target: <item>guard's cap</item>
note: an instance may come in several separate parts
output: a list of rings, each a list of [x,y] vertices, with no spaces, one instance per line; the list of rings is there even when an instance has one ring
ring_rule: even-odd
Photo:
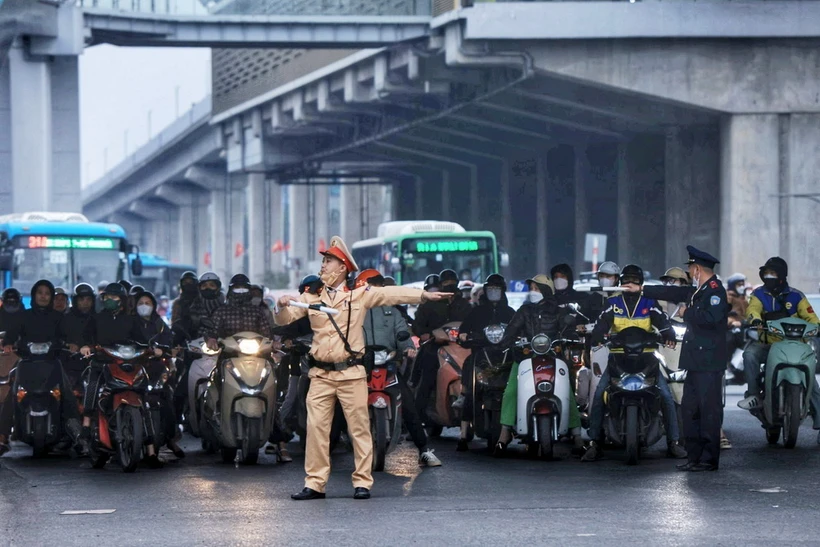
[[[689,259],[686,263],[687,265],[692,264],[697,264],[713,270],[715,265],[720,263],[718,259],[713,256],[690,245],[686,247],[689,254]]]
[[[353,272],[359,269],[349,250],[343,240],[338,236],[332,236],[329,247],[325,252],[319,253],[325,256],[330,256],[342,261],[349,272]]]

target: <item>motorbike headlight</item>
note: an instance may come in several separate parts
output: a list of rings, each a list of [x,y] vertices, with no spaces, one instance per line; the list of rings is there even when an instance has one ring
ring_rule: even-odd
[[[549,393],[553,390],[553,386],[552,382],[546,381],[540,381],[536,386],[537,391],[544,394]]]
[[[551,345],[551,341],[548,335],[543,334],[539,334],[532,338],[531,345],[532,349],[535,354],[542,355],[548,353],[550,349]]]
[[[375,352],[374,360],[376,365],[383,365],[388,362],[390,354],[385,350],[381,350]]]
[[[388,405],[384,397],[379,396],[376,399],[373,403],[373,407],[380,409],[388,408],[387,407]]]
[[[241,339],[238,344],[240,352],[246,355],[256,355],[261,347],[259,341],[254,339]]]
[[[644,388],[645,384],[643,378],[638,375],[626,375],[620,378],[620,386],[623,390],[628,391],[638,391]]]
[[[44,355],[48,353],[51,347],[50,341],[45,343],[29,343],[28,346],[29,350],[32,355]]]
[[[484,334],[488,341],[492,344],[498,344],[502,340],[505,333],[505,327],[502,325],[490,325],[484,329]]]
[[[130,345],[117,345],[113,347],[105,348],[105,351],[113,356],[127,361],[132,359],[136,357],[138,353],[136,346]]]

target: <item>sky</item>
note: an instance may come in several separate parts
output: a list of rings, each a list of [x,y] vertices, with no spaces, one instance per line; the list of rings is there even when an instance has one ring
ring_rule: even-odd
[[[80,103],[82,182],[84,186],[96,180],[122,160],[125,156],[126,143],[129,155],[148,140],[150,111],[150,132],[154,136],[175,119],[177,87],[179,98],[179,115],[183,114],[195,103],[206,97],[211,91],[210,49],[168,48],[127,48],[102,45],[86,49],[80,57]]]

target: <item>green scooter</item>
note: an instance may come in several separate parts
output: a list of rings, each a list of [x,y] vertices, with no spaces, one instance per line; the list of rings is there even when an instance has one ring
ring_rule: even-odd
[[[767,321],[767,331],[783,339],[771,345],[767,361],[764,368],[764,397],[763,406],[754,413],[761,421],[767,433],[767,439],[770,444],[777,444],[782,429],[783,443],[786,448],[794,448],[797,440],[800,423],[809,413],[811,391],[814,385],[814,378],[817,365],[817,359],[813,348],[806,340],[817,335],[820,330],[820,326],[807,322],[795,317]]]

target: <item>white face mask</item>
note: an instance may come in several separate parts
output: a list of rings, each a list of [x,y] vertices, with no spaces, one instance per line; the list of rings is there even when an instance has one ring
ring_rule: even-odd
[[[234,294],[246,294],[250,292],[251,291],[247,288],[243,288],[240,287],[238,288],[231,289]]]
[[[153,307],[151,305],[143,304],[136,307],[137,314],[141,317],[149,317],[153,311]]]
[[[489,288],[485,290],[487,298],[491,302],[497,302],[501,300],[502,294],[501,289],[497,288]]]
[[[600,277],[599,282],[601,287],[611,287],[615,286],[615,283],[613,279],[606,277]]]
[[[770,274],[766,274],[763,278],[765,280],[770,279],[774,279],[774,280],[778,279],[777,275]]]
[[[553,281],[555,289],[558,290],[563,290],[567,289],[569,285],[569,281],[567,279],[561,278],[555,278]]]
[[[744,285],[737,285],[736,288],[736,292],[740,295],[744,295],[745,293],[745,289],[746,289]]]
[[[543,296],[541,292],[539,291],[529,291],[528,295],[527,300],[532,303],[537,303],[543,300]]]

